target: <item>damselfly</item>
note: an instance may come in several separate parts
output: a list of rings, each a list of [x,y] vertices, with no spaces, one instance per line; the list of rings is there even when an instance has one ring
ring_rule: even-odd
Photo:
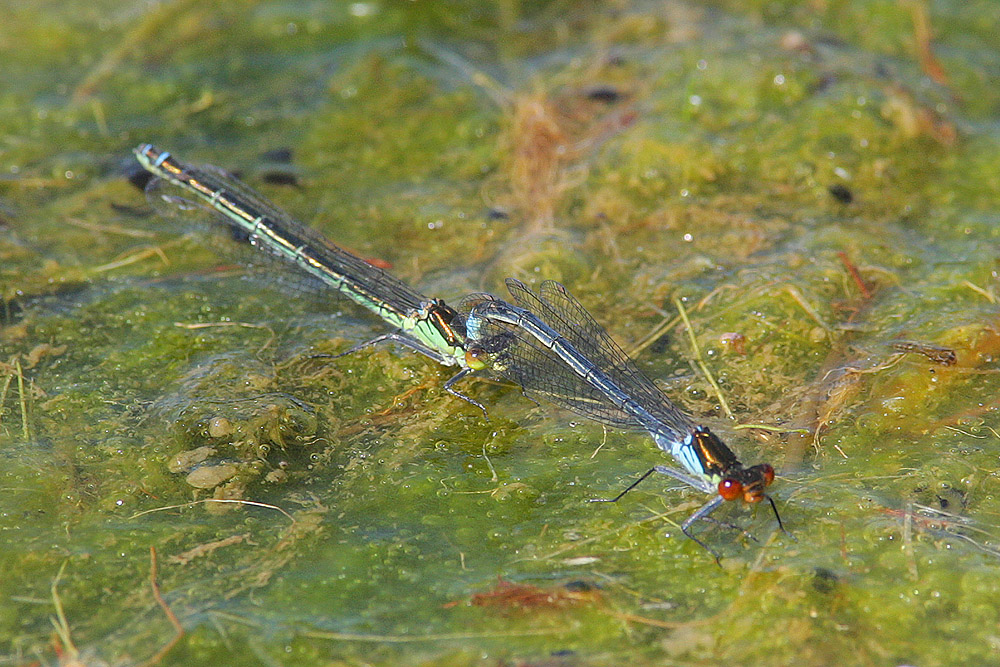
[[[442,300],[426,297],[402,281],[331,243],[317,232],[303,225],[231,174],[215,167],[195,167],[181,163],[168,153],[145,143],[133,151],[141,166],[156,177],[173,185],[194,200],[158,193],[152,181],[146,189],[150,196],[161,196],[172,204],[187,206],[192,203],[216,212],[249,244],[272,255],[379,316],[396,330],[354,347],[348,353],[379,342],[395,342],[421,353],[446,366],[458,366],[462,369],[444,384],[445,390],[486,411],[481,404],[453,389],[453,385],[472,371],[466,353],[463,336],[451,324],[457,312]]]
[[[615,427],[647,431],[659,447],[673,456],[684,470],[662,465],[654,466],[610,502],[616,501],[654,472],[663,473],[714,497],[682,523],[682,532],[718,558],[718,554],[690,532],[691,524],[707,516],[725,501],[741,499],[750,504],[767,499],[782,530],[784,530],[773,500],[764,491],[774,480],[774,469],[766,463],[744,468],[733,452],[713,433],[682,412],[637,366],[564,286],[554,281],[543,281],[537,295],[517,279],[510,278],[505,282],[517,306],[484,294],[467,296],[462,306],[468,355],[520,385],[528,396],[539,396],[584,416]]]

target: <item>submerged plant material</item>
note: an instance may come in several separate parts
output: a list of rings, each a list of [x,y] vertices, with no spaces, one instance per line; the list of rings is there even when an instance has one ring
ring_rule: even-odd
[[[0,30],[6,87],[1,92],[0,218],[0,486],[2,663],[368,665],[833,663],[849,654],[861,663],[994,664],[1000,501],[995,489],[1000,428],[996,186],[1000,165],[995,22],[985,3],[664,2],[232,3],[49,5],[10,3]],[[644,437],[605,429],[528,400],[507,384],[472,380],[462,389],[488,409],[490,419],[442,390],[448,369],[393,346],[328,358],[388,330],[371,313],[232,265],[199,238],[152,211],[123,173],[129,150],[150,141],[193,162],[226,166],[293,217],[433,297],[452,302],[473,291],[500,291],[503,278],[562,281],[655,384],[749,459],[773,463],[782,518],[799,541],[765,538],[774,516],[731,507],[717,518],[763,538],[758,544],[722,527],[705,535],[725,557],[720,570],[679,532],[700,498],[670,484],[638,488],[612,507],[582,502],[612,496],[664,458]]]
[[[916,353],[924,356],[933,362],[945,366],[954,366],[957,362],[957,355],[955,349],[923,342],[913,341],[896,341],[891,344],[892,348],[898,351],[906,353]]]
[[[600,593],[594,585],[583,581],[568,582],[562,586],[542,587],[511,582],[499,577],[493,589],[485,592],[475,593],[468,599],[468,604],[475,607],[493,608],[503,613],[522,613],[539,610],[556,609],[582,604],[592,604],[601,602]],[[456,606],[457,602],[445,604],[445,608]]]

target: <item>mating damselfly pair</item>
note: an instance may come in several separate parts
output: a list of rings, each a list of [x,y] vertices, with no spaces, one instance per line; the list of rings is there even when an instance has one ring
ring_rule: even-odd
[[[456,310],[437,298],[427,297],[395,277],[327,241],[322,235],[298,222],[234,176],[216,167],[195,167],[181,163],[168,153],[146,143],[133,151],[141,166],[158,179],[173,186],[181,195],[160,195],[152,181],[146,191],[181,206],[196,205],[213,211],[243,240],[380,316],[394,331],[352,348],[349,352],[380,342],[394,342],[409,347],[446,366],[457,366],[461,370],[444,384],[444,389],[487,412],[483,405],[453,389],[458,381],[471,375],[496,374],[520,385],[526,395],[545,399],[591,419],[621,429],[648,431],[659,448],[671,454],[684,470],[658,464],[610,501],[615,501],[656,471],[714,496],[682,524],[682,532],[718,558],[718,554],[689,531],[693,523],[704,518],[725,501],[741,499],[750,504],[767,499],[783,531],[773,500],[764,491],[774,478],[773,468],[766,463],[746,468],[718,437],[678,409],[563,286],[550,280],[542,283],[538,294],[513,277],[506,282],[514,304],[485,293],[465,296]]]

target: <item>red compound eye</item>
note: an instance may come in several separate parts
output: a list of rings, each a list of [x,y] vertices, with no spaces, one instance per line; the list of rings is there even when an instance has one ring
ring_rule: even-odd
[[[738,481],[733,479],[727,478],[720,481],[718,485],[718,493],[724,500],[731,501],[743,496],[743,485]]]

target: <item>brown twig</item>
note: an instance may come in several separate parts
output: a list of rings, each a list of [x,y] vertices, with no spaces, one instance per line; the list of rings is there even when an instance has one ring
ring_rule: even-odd
[[[949,87],[950,83],[943,67],[933,52],[930,19],[926,5],[921,1],[909,2],[911,8],[917,52],[921,68],[926,75],[939,85]]]
[[[870,299],[872,295],[871,292],[862,279],[857,268],[849,258],[846,252],[840,251],[837,254],[840,259],[851,276],[854,282],[865,299]]]
[[[151,563],[150,568],[150,585],[154,597],[175,630],[174,636],[150,658],[142,663],[140,667],[149,667],[156,664],[178,643],[185,633],[183,627],[161,594],[157,578],[158,572],[156,551],[155,546],[150,546]]]

